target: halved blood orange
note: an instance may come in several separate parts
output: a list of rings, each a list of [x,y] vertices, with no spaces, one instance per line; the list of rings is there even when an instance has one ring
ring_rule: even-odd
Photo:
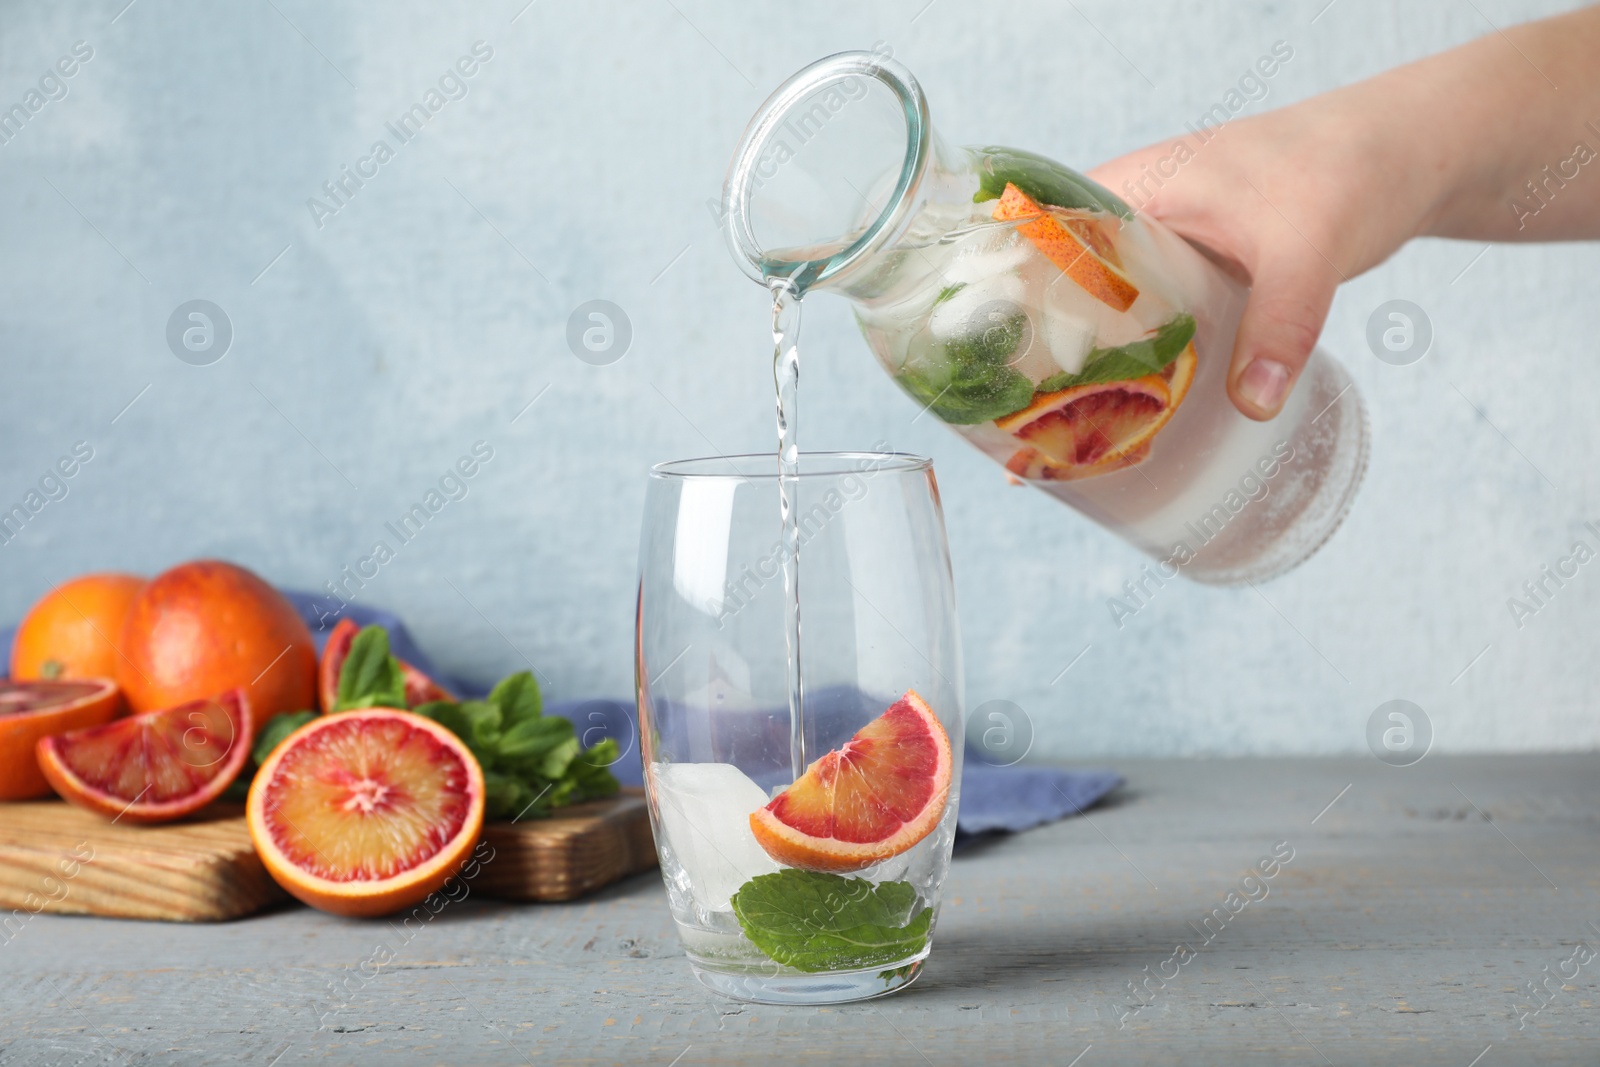
[[[1038,395],[1029,407],[995,422],[998,427],[1014,435],[1023,445],[1006,464],[1008,471],[1023,478],[1048,481],[1073,480],[1097,476],[1137,465],[1148,456],[1153,438],[1173,416],[1192,385],[1198,358],[1191,344],[1161,372],[1130,380],[1084,385]]]
[[[324,647],[318,670],[318,686],[322,709],[325,713],[333,710],[337,702],[339,677],[355,637],[360,632],[360,626],[347,617],[335,625]],[[399,661],[404,682],[407,708],[413,708],[432,701],[454,700],[455,696],[436,683],[432,678],[404,660]]]
[[[38,767],[36,744],[44,737],[108,723],[124,710],[124,701],[116,684],[107,678],[67,681],[0,681],[0,800],[19,800],[50,796],[52,787]]]
[[[252,841],[269,873],[292,895],[318,909],[348,916],[381,916],[417,903],[438,889],[459,869],[481,833],[485,802],[484,779],[475,757],[451,731],[428,719],[399,709],[367,708],[315,718],[279,744],[256,774],[246,805]]]
[[[164,710],[142,713],[99,726],[40,739],[36,749],[39,768],[57,793],[73,804],[119,820],[142,823],[170,821],[197,810],[220,795],[238,775],[249,757],[253,728],[252,713],[244,689],[235,689],[211,699],[195,701]]]
[[[853,872],[904,852],[926,837],[938,824],[947,804],[953,766],[949,737],[938,719],[916,691],[909,691],[883,714],[859,730],[848,742],[818,759],[787,789],[749,817],[756,840],[773,859],[788,866],[820,871]]]
[[[1017,229],[1070,278],[1091,295],[1118,311],[1126,311],[1139,296],[1139,290],[1119,269],[1114,245],[1098,228],[1100,222],[1091,218],[1058,218],[1015,186],[1008,183],[991,216],[998,221],[1017,221]]]

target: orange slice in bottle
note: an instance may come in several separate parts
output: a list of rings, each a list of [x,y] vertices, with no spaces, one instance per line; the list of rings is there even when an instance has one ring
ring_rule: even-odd
[[[1037,481],[1070,481],[1103,475],[1135,466],[1148,457],[1150,447],[1148,443],[1137,448],[1110,456],[1098,463],[1087,465],[1058,464],[1036,449],[1025,447],[1015,452],[1005,465],[1015,484],[1023,484],[1018,479]]]
[[[1030,406],[995,423],[1024,444],[1006,464],[1008,472],[1021,478],[1042,481],[1066,481],[1098,476],[1137,465],[1148,457],[1153,438],[1171,419],[1193,383],[1198,358],[1191,344],[1161,372],[1133,379],[1077,386],[1038,395]]]
[[[251,838],[267,870],[288,892],[311,906],[342,916],[386,915],[422,901],[458,871],[479,838],[485,810],[484,778],[475,757],[451,731],[429,719],[399,709],[367,708],[314,718],[279,744],[255,775],[246,806]]]
[[[1060,220],[1015,186],[1008,183],[991,216],[998,221],[1017,221],[1017,229],[1070,278],[1091,295],[1119,312],[1128,310],[1139,295],[1139,289],[1120,271],[1114,247],[1092,218]]]
[[[906,851],[925,838],[938,824],[947,804],[953,766],[949,739],[940,721],[918,694],[910,690],[883,714],[860,729],[848,742],[818,759],[787,789],[749,817],[757,841],[773,860],[791,867],[830,872],[854,872]]]

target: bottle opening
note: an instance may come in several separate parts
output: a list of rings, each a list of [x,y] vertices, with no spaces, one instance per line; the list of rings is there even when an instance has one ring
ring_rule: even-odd
[[[765,285],[783,277],[798,293],[833,280],[886,244],[905,219],[928,160],[931,135],[925,98],[911,72],[883,51],[846,51],[811,64],[787,80],[765,102],[745,130],[732,161],[724,187],[723,218],[731,250],[745,272]]]

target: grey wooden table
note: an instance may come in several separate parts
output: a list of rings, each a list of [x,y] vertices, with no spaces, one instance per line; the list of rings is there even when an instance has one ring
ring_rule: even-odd
[[[467,898],[418,928],[344,920],[297,908],[226,925],[199,927],[37,916],[0,947],[0,1064],[197,1063],[636,1063],[683,1067],[708,1063],[1079,1064],[1435,1064],[1474,1067],[1535,1063],[1600,1063],[1599,961],[1600,925],[1600,756],[1427,758],[1401,770],[1368,758],[1121,762],[1130,786],[1087,817],[979,845],[957,857],[926,974],[895,998],[830,1009],[783,1009],[725,1002],[695,985],[675,940],[658,877],[647,874],[573,906],[511,906]]]

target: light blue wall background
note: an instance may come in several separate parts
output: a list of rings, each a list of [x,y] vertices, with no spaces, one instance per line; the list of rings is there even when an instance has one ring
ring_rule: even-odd
[[[1024,145],[1084,166],[1177,130],[1215,103],[1277,39],[1296,50],[1257,108],[1285,103],[1489,31],[1567,5],[1506,0],[1344,0],[1285,3],[875,3],[747,4],[709,0],[457,5],[246,0],[8,4],[0,20],[0,107],[15,103],[80,39],[95,56],[0,154],[0,499],[11,503],[79,439],[95,456],[0,556],[0,618],[15,619],[51,580],[101,567],[153,572],[197,554],[235,558],[281,584],[314,589],[357,559],[479,439],[495,457],[361,595],[403,613],[437,660],[482,681],[534,661],[558,698],[630,692],[632,591],[645,468],[662,458],[773,447],[764,297],[728,260],[708,208],[741,125],[776,82],[817,55],[882,40],[922,78],[947,139]],[[1359,751],[1369,713],[1392,696],[1413,699],[1431,715],[1441,750],[1593,748],[1600,740],[1594,644],[1600,564],[1591,564],[1519,631],[1505,602],[1599,517],[1595,245],[1509,248],[1423,241],[1341,292],[1325,336],[1369,399],[1376,447],[1365,489],[1345,527],[1312,562],[1260,592],[1173,585],[1119,632],[1105,602],[1144,560],[1046,497],[1008,488],[995,468],[913,407],[874,366],[839,301],[807,308],[804,430],[808,447],[866,447],[879,438],[935,457],[944,493],[965,629],[970,704],[1009,698],[1035,719],[1038,755]],[[494,49],[463,99],[451,102],[320,230],[305,205],[479,39]],[[1380,365],[1362,340],[1370,310],[1394,296],[1415,300],[1434,318],[1435,349],[1411,368]],[[622,305],[635,330],[626,358],[605,368],[579,362],[564,343],[568,313],[594,297]],[[199,368],[176,360],[163,339],[169,313],[195,297],[223,306],[236,333],[225,359]]]

